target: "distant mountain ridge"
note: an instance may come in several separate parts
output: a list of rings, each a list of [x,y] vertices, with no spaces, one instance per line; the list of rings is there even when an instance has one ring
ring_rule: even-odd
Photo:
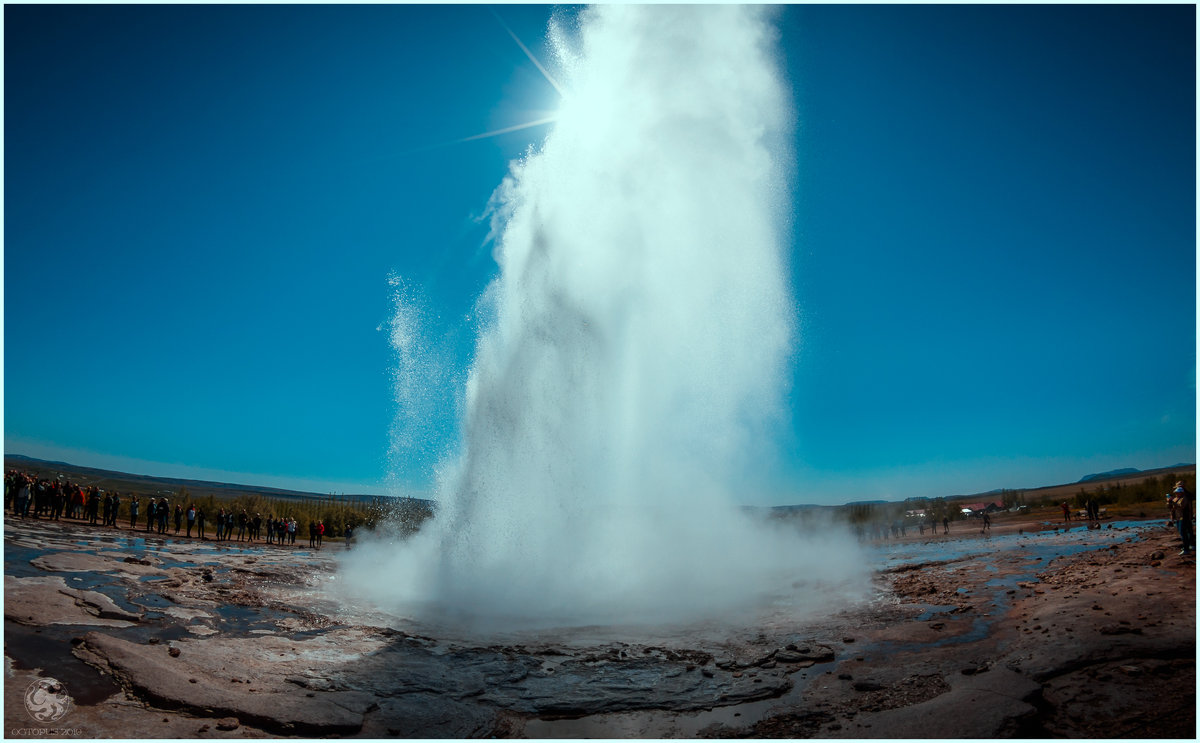
[[[1144,471],[1136,468],[1124,468],[1112,470],[1101,473],[1090,474],[1082,478],[1077,482],[1081,483],[1090,482],[1138,474],[1144,472],[1155,472],[1165,470],[1185,468],[1195,466],[1191,464],[1181,463],[1166,467],[1162,467]]]
[[[270,487],[181,478],[162,477],[129,473],[71,464],[65,462],[44,460],[17,454],[6,454],[4,456],[6,470],[13,467],[20,468],[60,471],[72,480],[93,479],[119,483],[118,489],[133,485],[149,488],[160,488],[177,489],[184,486],[194,495],[202,496],[209,494],[228,496],[247,494],[258,494],[268,497],[315,499],[329,498],[331,494],[327,494]],[[339,494],[336,498],[346,501],[370,502],[395,497],[363,494]],[[426,501],[421,498],[410,498],[417,501]]]
[[[1141,471],[1136,468],[1122,468],[1100,473],[1089,474],[1083,477],[1078,482],[1082,483],[1122,476],[1136,474]]]
[[[846,503],[842,506],[871,506],[899,502],[915,504],[940,498],[947,502],[956,503],[970,500],[981,501],[999,501],[1004,494],[1009,493],[1027,494],[1037,497],[1040,492],[1063,489],[1073,489],[1081,483],[1092,483],[1108,480],[1132,477],[1142,475],[1146,477],[1193,471],[1197,465],[1189,463],[1180,463],[1168,466],[1142,470],[1134,468],[1122,468],[1103,473],[1092,474],[1074,483],[1028,487],[997,488],[985,492],[963,493],[940,496],[912,496],[899,501],[877,500],[860,500]],[[781,505],[770,507],[777,512],[797,511],[819,506],[808,505]]]

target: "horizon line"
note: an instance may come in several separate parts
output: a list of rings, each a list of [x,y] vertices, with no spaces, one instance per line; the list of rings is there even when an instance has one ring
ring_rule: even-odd
[[[437,499],[428,490],[410,490],[402,494],[383,492],[366,492],[367,486],[358,485],[365,492],[300,489],[324,481],[224,471],[184,465],[172,465],[109,455],[95,455],[102,458],[127,461],[139,468],[146,466],[175,467],[192,471],[191,474],[152,474],[112,468],[108,466],[77,463],[56,458],[51,459],[10,451],[5,447],[4,456],[26,459],[46,464],[60,464],[72,467],[94,469],[115,474],[163,480],[184,480],[208,484],[281,491],[310,496],[363,496],[393,498],[409,498],[437,503]],[[912,501],[952,500],[997,495],[1007,492],[1023,492],[1102,482],[1107,479],[1118,479],[1123,475],[1115,474],[1110,478],[1092,481],[1086,478],[1105,475],[1109,473],[1092,473],[1076,481],[1022,488],[1000,488],[974,493],[960,493],[936,496],[909,496],[898,500],[876,499],[858,499],[827,503],[736,504],[742,508],[781,508],[830,507],[836,508],[864,504],[903,504]],[[1123,469],[1132,469],[1131,476],[1169,470],[1179,467],[1196,467],[1196,463],[1177,463],[1148,469],[1126,468],[1109,471],[1119,473]],[[276,484],[243,482],[238,479],[261,479],[276,479]],[[290,481],[293,485],[289,488],[282,483]],[[347,483],[336,483],[344,488]],[[215,477],[232,479],[210,479]]]

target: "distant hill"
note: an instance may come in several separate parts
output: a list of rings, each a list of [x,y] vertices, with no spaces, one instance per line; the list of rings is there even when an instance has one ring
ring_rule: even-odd
[[[1143,471],[1136,468],[1123,468],[1100,473],[1090,474],[1080,479],[1078,482],[1082,483],[1128,476],[1143,473]],[[1195,465],[1182,463],[1163,468],[1158,468],[1146,472],[1158,472],[1163,470],[1180,469],[1193,467]]]
[[[315,493],[277,488],[189,479],[160,477],[127,473],[75,465],[69,463],[43,460],[16,454],[5,454],[5,469],[18,469],[39,477],[56,478],[62,476],[71,481],[86,485],[96,484],[105,489],[154,495],[174,493],[184,486],[194,496],[214,495],[219,498],[230,498],[242,495],[259,494],[266,497],[292,499],[329,499],[331,495],[324,493]],[[352,502],[372,502],[390,497],[365,494],[339,494],[337,500]],[[432,503],[423,499],[411,498],[417,501]]]
[[[1172,474],[1195,473],[1196,464],[1181,463],[1166,467],[1144,470],[1133,468],[1125,468],[1103,473],[1092,474],[1074,483],[1018,488],[1000,488],[978,493],[937,496],[915,496],[906,498],[895,503],[915,504],[940,497],[948,503],[957,503],[967,501],[998,501],[1007,493],[1015,493],[1040,497],[1049,494],[1061,494],[1070,497],[1079,492],[1081,483],[1096,483],[1107,480],[1135,479]],[[777,513],[794,512],[816,507],[811,505],[784,505],[771,507]],[[885,500],[862,500],[845,503],[844,507],[885,505],[894,502]]]
[[[1136,474],[1141,471],[1136,468],[1123,468],[1100,473],[1090,474],[1083,477],[1077,482],[1089,482]]]
[[[807,511],[826,510],[837,507],[835,506],[810,504],[799,504],[797,505],[779,505],[767,507],[744,507],[754,511],[761,511],[765,510],[777,514],[797,513]]]

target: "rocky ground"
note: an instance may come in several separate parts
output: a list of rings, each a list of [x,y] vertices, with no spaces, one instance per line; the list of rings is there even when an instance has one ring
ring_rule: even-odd
[[[882,549],[877,599],[816,622],[782,622],[721,637],[593,641],[551,633],[489,643],[447,639],[347,617],[317,597],[320,577],[336,570],[336,553],[157,538],[131,532],[9,519],[5,531],[5,735],[42,738],[50,728],[64,737],[668,737],[1195,737],[1195,563],[1178,555],[1178,539],[1160,521],[1095,530],[1035,530],[1032,524],[990,538],[971,534],[899,542]],[[31,684],[52,676],[71,697],[71,707],[53,722],[34,721],[24,700]]]
[[[873,652],[845,657],[827,672],[827,680],[805,697],[805,709],[770,715],[747,730],[753,736],[888,737],[1159,737],[1192,739],[1196,736],[1195,611],[1195,559],[1178,555],[1178,537],[1162,527],[1137,530],[1102,547],[1048,560],[1037,556],[1038,549],[938,565],[905,566],[888,577],[897,598],[896,612],[909,621],[873,621],[863,627],[862,640]],[[924,605],[942,609],[911,616]],[[1031,543],[1056,537],[1033,536]]]

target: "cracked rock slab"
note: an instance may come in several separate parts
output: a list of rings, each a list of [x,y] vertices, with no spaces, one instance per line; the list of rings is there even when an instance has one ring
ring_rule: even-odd
[[[972,675],[953,675],[947,678],[951,690],[918,704],[879,712],[859,715],[856,720],[861,726],[826,734],[832,737],[877,737],[923,739],[934,729],[938,738],[999,738],[1019,736],[1024,724],[1038,714],[1032,703],[1041,692],[1041,685],[1018,673],[1002,667],[995,667],[985,672]]]
[[[234,679],[219,667],[214,668],[207,650],[218,647],[215,640],[203,643],[203,648],[194,641],[181,641],[169,648],[162,645],[139,645],[97,632],[89,632],[73,652],[83,660],[113,674],[127,691],[157,706],[181,710],[216,719],[231,717],[279,734],[322,735],[342,735],[356,733],[362,726],[364,713],[374,704],[371,696],[356,693],[344,694],[298,695],[283,682],[264,678],[257,682]],[[177,646],[186,647],[189,652],[169,653]],[[241,651],[249,653],[252,648],[246,647]]]
[[[129,563],[103,556],[78,552],[60,552],[40,556],[30,560],[30,564],[37,568],[51,572],[120,572],[137,576],[154,575],[168,575],[166,570],[138,563]]]
[[[378,709],[369,712],[362,732],[364,736],[375,738],[395,737],[406,738],[452,738],[459,739],[489,737],[494,734],[499,717],[496,711],[477,705],[451,700],[432,694],[412,694],[401,697],[380,700]]]
[[[639,660],[593,667],[571,662],[563,663],[553,675],[535,672],[512,688],[491,689],[483,696],[484,700],[508,709],[544,717],[573,717],[640,709],[696,710],[776,697],[790,689],[793,682],[782,672],[762,672],[753,676],[719,673],[709,676],[696,669],[689,671],[683,665]]]
[[[76,625],[114,627],[129,627],[140,620],[140,615],[126,611],[118,606],[108,597],[98,592],[70,588],[61,576],[17,578],[5,575],[5,619],[32,626],[55,625]]]

